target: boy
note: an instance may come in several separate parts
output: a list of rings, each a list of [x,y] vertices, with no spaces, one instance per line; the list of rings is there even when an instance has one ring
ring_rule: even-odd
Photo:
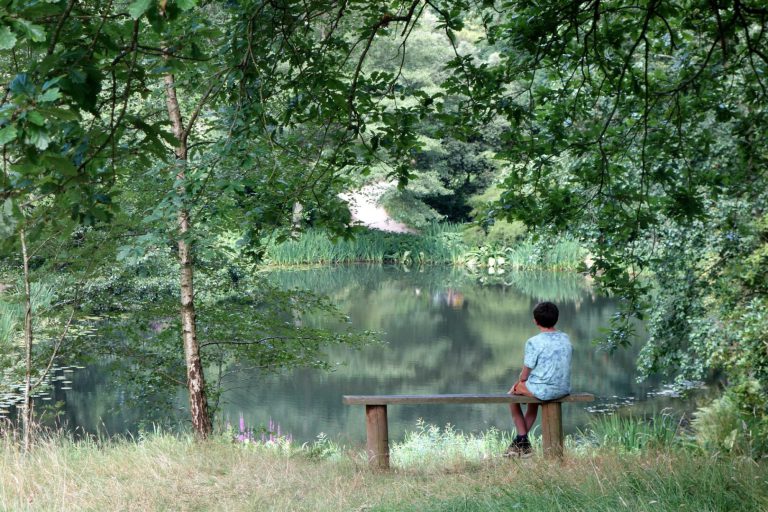
[[[525,342],[524,366],[519,379],[507,393],[518,395],[530,396],[542,400],[551,400],[570,394],[570,382],[572,347],[568,335],[559,331],[554,327],[558,320],[559,312],[556,306],[550,302],[543,302],[536,305],[533,311],[534,322],[541,332]],[[527,434],[535,422],[538,410],[538,403],[527,404],[527,409],[524,414],[520,403],[511,403],[510,408],[517,431],[517,435],[505,454],[507,456],[531,456],[532,450]]]

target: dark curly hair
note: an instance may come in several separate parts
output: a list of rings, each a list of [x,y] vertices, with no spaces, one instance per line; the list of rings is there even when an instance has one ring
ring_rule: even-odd
[[[533,310],[533,316],[537,324],[542,327],[549,328],[553,327],[557,323],[559,316],[559,311],[555,304],[548,302],[542,302],[537,304]]]

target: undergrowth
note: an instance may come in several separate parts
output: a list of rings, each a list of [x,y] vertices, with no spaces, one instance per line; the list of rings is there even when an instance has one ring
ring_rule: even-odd
[[[202,443],[191,435],[156,431],[126,438],[76,440],[61,432],[43,434],[28,453],[24,453],[10,430],[0,437],[0,510],[324,510],[336,512],[346,510],[445,510],[468,511],[549,510],[605,511],[624,510],[756,511],[768,509],[768,466],[764,461],[704,452],[692,443],[679,443],[680,427],[671,416],[653,421],[636,418],[599,420],[583,434],[566,438],[566,459],[554,462],[541,458],[540,439],[534,436],[537,455],[529,459],[508,459],[500,456],[510,439],[510,434],[494,430],[479,434],[465,434],[450,427],[440,428],[421,422],[401,440],[391,443],[393,469],[385,473],[369,469],[363,448],[343,446],[323,436],[308,444],[293,443],[289,435],[242,435],[252,431],[242,425],[221,432]]]
[[[267,262],[276,265],[334,264],[362,262],[412,264],[443,263],[458,263],[465,249],[461,239],[460,227],[450,224],[434,224],[424,229],[420,234],[392,233],[375,230],[363,230],[352,239],[342,239],[332,240],[326,232],[318,229],[309,229],[294,240],[268,244],[266,255]]]

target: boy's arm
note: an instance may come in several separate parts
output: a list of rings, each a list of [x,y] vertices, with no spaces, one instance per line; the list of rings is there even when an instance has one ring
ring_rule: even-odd
[[[528,378],[532,369],[526,366],[524,366],[522,371],[518,380],[518,382],[527,381]],[[514,388],[514,384],[507,393],[513,393]]]

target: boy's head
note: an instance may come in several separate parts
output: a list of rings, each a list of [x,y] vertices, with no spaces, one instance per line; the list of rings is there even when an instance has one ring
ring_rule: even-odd
[[[533,310],[533,316],[536,323],[539,327],[549,328],[554,327],[558,320],[559,312],[555,304],[548,302],[542,302],[537,304]]]

